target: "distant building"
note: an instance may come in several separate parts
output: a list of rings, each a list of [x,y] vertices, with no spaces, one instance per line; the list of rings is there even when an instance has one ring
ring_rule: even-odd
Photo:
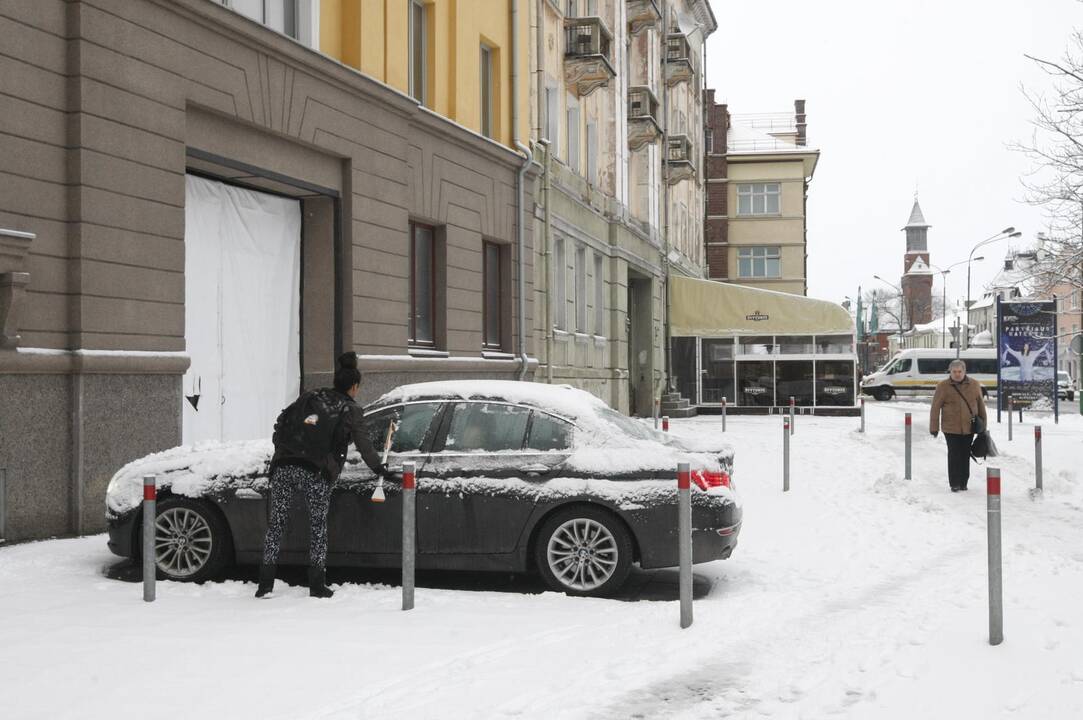
[[[933,273],[930,267],[930,259],[928,247],[928,229],[930,225],[926,222],[916,196],[907,225],[902,229],[906,234],[906,251],[904,257],[904,273],[900,282],[903,298],[903,324],[910,328],[916,325],[929,323],[932,319],[932,295]]]

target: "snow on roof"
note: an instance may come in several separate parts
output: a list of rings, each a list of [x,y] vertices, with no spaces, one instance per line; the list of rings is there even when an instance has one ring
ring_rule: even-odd
[[[921,209],[917,197],[915,197],[914,202],[910,216],[906,226],[904,228],[923,228],[932,227],[926,222]]]
[[[730,125],[727,135],[727,148],[730,153],[753,152],[783,152],[808,153],[817,151],[806,146],[798,146],[790,139],[785,136],[774,135],[736,121]]]
[[[543,408],[572,419],[594,414],[609,407],[604,402],[588,392],[569,386],[507,380],[456,380],[418,383],[400,386],[380,397],[371,407],[436,397],[445,397],[467,399],[499,399]]]

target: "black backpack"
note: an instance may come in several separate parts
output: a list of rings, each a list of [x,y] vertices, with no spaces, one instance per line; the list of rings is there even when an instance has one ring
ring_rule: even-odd
[[[340,453],[342,417],[348,403],[332,396],[324,390],[304,392],[296,401],[282,410],[276,421],[272,440],[278,457],[303,459],[323,471],[328,465],[329,459],[333,458],[337,461]]]

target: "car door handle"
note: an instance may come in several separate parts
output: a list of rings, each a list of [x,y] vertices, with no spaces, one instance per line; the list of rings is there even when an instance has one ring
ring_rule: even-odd
[[[235,494],[236,498],[246,500],[260,500],[264,497],[258,492],[249,488],[236,489]]]
[[[549,473],[553,468],[547,465],[540,463],[528,464],[520,467],[520,471],[530,476],[537,476]]]

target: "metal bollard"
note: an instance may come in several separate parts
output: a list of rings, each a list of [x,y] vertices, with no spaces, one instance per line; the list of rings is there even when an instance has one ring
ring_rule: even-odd
[[[789,418],[784,416],[783,421],[783,491],[788,493],[790,486],[790,439],[791,431]]]
[[[669,432],[669,416],[662,416],[662,432]]]
[[[861,396],[860,401],[860,428],[858,432],[865,433],[865,425],[866,421],[865,414],[865,398]]]
[[[790,430],[791,436],[795,431],[795,396],[789,396],[789,414]]]
[[[989,467],[987,473],[988,558],[989,582],[989,645],[999,645],[1003,640],[1002,562],[1001,564],[1001,518],[1000,469]]]
[[[3,542],[6,536],[6,486],[7,472],[6,468],[0,468],[0,542]]]
[[[415,573],[416,551],[416,496],[415,463],[406,461],[403,466],[402,503],[403,507],[402,528],[402,609],[406,611],[414,608]]]
[[[654,429],[658,429],[659,424],[660,408],[660,398],[654,398],[653,403],[653,415]]]
[[[1014,403],[1013,399],[1009,397],[1008,400],[1008,440],[1011,441],[1013,440],[1013,423]]]
[[[690,468],[689,463],[678,463],[678,521],[679,569],[680,625],[682,629],[689,627],[693,621],[692,592],[692,546]]]
[[[905,449],[904,456],[905,472],[904,479],[910,480],[912,475],[912,455],[911,451],[912,445],[912,415],[908,411],[905,415]]]
[[[1034,427],[1035,451],[1035,468],[1036,490],[1041,493],[1043,489],[1043,478],[1042,439],[1042,433],[1040,424]]]
[[[156,559],[155,536],[156,514],[156,475],[146,475],[143,479],[143,512],[142,523],[143,537],[142,552],[143,574],[143,599],[147,602],[155,601],[156,594]]]
[[[727,398],[723,396],[722,401],[722,432],[726,432],[727,412]]]

